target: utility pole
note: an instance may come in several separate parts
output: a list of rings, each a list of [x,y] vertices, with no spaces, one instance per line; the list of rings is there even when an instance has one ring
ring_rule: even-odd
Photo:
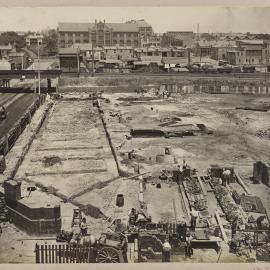
[[[94,77],[94,53],[93,42],[92,45],[92,77]]]
[[[39,48],[40,50],[39,45],[39,40],[37,40],[38,42],[37,41],[38,45],[38,93],[40,96],[40,55]]]

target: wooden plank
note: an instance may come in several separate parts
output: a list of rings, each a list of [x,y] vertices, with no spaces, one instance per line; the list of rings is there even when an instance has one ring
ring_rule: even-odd
[[[76,263],[80,262],[79,261],[78,247],[78,245],[77,243],[75,247],[76,253]]]
[[[70,251],[71,255],[69,256],[71,256],[70,261],[72,263],[74,263],[74,245],[71,245],[70,247]]]
[[[138,248],[138,239],[135,239],[134,242],[134,262],[138,262],[139,258],[138,251],[139,253]]]
[[[248,195],[250,195],[251,194],[249,190],[242,180],[238,172],[239,171],[234,170],[234,173],[236,177],[237,182],[239,183]]]
[[[59,246],[55,245],[55,259],[57,264],[59,261],[59,252],[58,247]]]
[[[48,246],[49,260],[50,265],[51,263],[51,245]]]
[[[216,218],[217,219],[222,235],[223,239],[226,244],[228,243],[228,239],[225,231],[220,217],[217,211],[215,212]]]
[[[59,262],[61,265],[62,261],[62,249],[61,245],[58,245],[59,255]]]
[[[47,265],[48,261],[48,253],[47,249],[48,249],[47,245],[45,243],[45,262]]]
[[[40,262],[40,248],[38,244],[37,243],[35,247],[36,259],[36,264],[39,264]]]
[[[207,192],[202,181],[200,177],[201,176],[197,174],[197,178],[201,187],[203,194],[205,197],[207,194]]]
[[[44,247],[45,246],[41,245],[41,263],[44,264]]]
[[[66,262],[69,263],[70,263],[70,245],[68,245],[70,244],[66,245],[66,255],[67,253]]]
[[[54,265],[55,261],[55,249],[53,244],[52,246],[52,262]]]

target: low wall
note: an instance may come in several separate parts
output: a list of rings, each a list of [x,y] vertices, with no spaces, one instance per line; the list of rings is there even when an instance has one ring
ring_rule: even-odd
[[[133,92],[141,87],[146,88],[156,88],[162,90],[169,88],[168,90],[173,93],[217,93],[224,94],[222,93],[239,94],[249,94],[270,95],[270,82],[267,78],[261,77],[257,77],[247,78],[234,76],[217,78],[205,78],[197,76],[190,77],[186,76],[161,76],[163,77],[133,75],[131,76],[116,76],[96,77],[82,77],[72,78],[64,77],[59,79],[59,92],[90,92],[98,90],[102,90],[105,92]]]
[[[37,220],[30,219],[24,215],[19,212],[8,206],[7,206],[10,212],[10,216],[12,220],[13,223],[19,228],[25,231],[29,234],[31,235],[46,234],[57,234],[61,229],[61,218],[47,219],[35,219]]]

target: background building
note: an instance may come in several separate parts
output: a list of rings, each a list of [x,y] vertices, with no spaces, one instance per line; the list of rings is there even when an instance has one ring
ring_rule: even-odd
[[[235,65],[258,65],[269,64],[270,49],[270,45],[269,41],[257,40],[239,40],[237,41],[236,42],[237,47],[229,51],[228,52],[228,60],[230,64]]]
[[[27,36],[26,36],[25,40],[26,44],[26,46],[30,47],[33,46],[37,46],[39,42],[40,46],[41,45],[43,41],[43,35],[42,35],[35,33],[36,34],[31,34]]]
[[[176,46],[187,47],[191,47],[194,45],[195,41],[195,34],[191,31],[169,31],[165,33],[162,38],[162,45],[166,47],[167,46]]]
[[[131,21],[124,23],[106,23],[106,21],[99,21],[95,20],[95,23],[59,23],[58,28],[58,44],[59,48],[69,47],[75,43],[91,43],[93,47],[114,46],[118,44],[120,46],[125,46],[138,47],[141,43],[141,39],[152,35],[152,27],[147,23],[143,20],[137,21]]]

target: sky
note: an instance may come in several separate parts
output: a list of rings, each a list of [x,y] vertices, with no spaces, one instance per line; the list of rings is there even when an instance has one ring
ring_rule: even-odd
[[[197,24],[199,24],[199,32],[231,32],[270,33],[270,7],[229,7],[174,7],[176,6],[159,7],[88,7],[77,6],[69,7],[0,7],[0,31],[39,31],[46,28],[56,28],[59,22],[94,22],[95,19],[110,22],[122,22],[133,19],[144,19],[151,24],[156,33],[163,33],[167,31],[192,31],[197,32]]]

